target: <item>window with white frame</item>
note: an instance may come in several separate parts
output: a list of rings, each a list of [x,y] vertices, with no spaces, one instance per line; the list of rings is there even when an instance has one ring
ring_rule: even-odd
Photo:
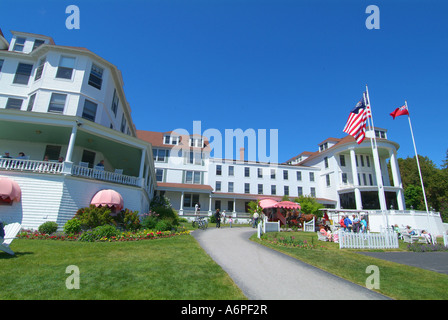
[[[261,194],[259,195],[263,194],[263,184],[258,184],[258,194]]]
[[[29,101],[28,99],[27,111],[32,111],[33,108],[36,95],[36,93],[34,93],[34,94],[30,96]]]
[[[34,80],[35,81],[39,80],[42,76],[43,71],[46,60],[46,57],[44,57],[39,60],[38,68],[37,66],[36,71],[36,72]]]
[[[45,43],[45,41],[40,39],[35,39],[32,50],[33,51],[39,47],[43,44]]]
[[[88,84],[97,89],[101,90],[102,82],[102,80],[104,69],[95,64],[92,64],[91,70],[88,82]]]
[[[56,75],[56,78],[63,79],[67,79],[71,80],[72,78],[74,68],[75,64],[75,58],[71,57],[61,56],[59,63],[58,68]]]
[[[160,168],[156,169],[156,181],[159,182],[163,182],[164,180],[165,170],[163,169],[158,169]]]
[[[234,192],[234,182],[228,182],[228,192]]]
[[[283,178],[284,180],[288,180],[288,170],[283,170]]]
[[[276,185],[271,185],[271,195],[276,195]]]
[[[123,133],[125,133],[126,127],[126,122],[127,124],[125,116],[123,113],[122,117],[120,131]]]
[[[57,113],[63,113],[65,106],[67,94],[52,93],[48,109],[48,112]]]
[[[117,115],[117,113],[119,102],[119,98],[116,89],[114,89],[113,97],[112,102],[111,109],[115,116]]]
[[[289,186],[284,186],[284,195],[289,196]]]
[[[228,175],[230,176],[234,176],[234,166],[229,166],[228,169]]]
[[[297,181],[301,181],[302,179],[302,172],[301,171],[297,171],[296,173],[297,177]]]
[[[312,183],[315,179],[314,178],[314,172],[310,172],[309,174],[309,178]]]
[[[331,183],[330,179],[330,175],[328,173],[326,176],[326,183],[327,187],[330,187]]]
[[[23,99],[13,98],[8,98],[5,109],[15,109],[20,110],[23,102]]]
[[[215,184],[215,191],[221,191],[221,181],[216,181]]]
[[[161,149],[153,149],[153,157],[154,161],[161,162],[167,162],[168,158],[169,150]]]
[[[188,155],[188,162],[189,164],[202,165],[202,153],[200,152],[189,152]]]
[[[185,171],[185,176],[184,183],[189,184],[201,184],[202,176],[202,172],[198,171]]]
[[[249,194],[250,192],[250,185],[249,183],[245,183],[244,186],[244,193]]]
[[[298,196],[302,196],[303,194],[303,187],[299,186],[298,189]]]
[[[15,84],[22,84],[27,85],[33,68],[33,64],[19,63],[17,67],[13,82]]]
[[[17,37],[15,41],[14,47],[13,49],[14,51],[23,52],[26,40],[26,38],[22,37]]]
[[[98,105],[95,103],[86,99],[84,103],[83,113],[82,114],[82,118],[89,120],[94,122],[96,117],[97,107]]]
[[[316,192],[315,187],[311,187],[310,189],[310,193],[311,197],[314,197],[315,199],[316,195]]]

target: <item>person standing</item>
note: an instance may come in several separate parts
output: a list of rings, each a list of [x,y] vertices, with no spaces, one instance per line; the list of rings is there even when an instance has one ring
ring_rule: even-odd
[[[256,228],[258,226],[258,222],[259,216],[258,212],[254,212],[253,219],[253,228]]]
[[[219,208],[215,210],[217,211],[215,213],[216,223],[216,228],[220,228],[220,222],[221,216]]]

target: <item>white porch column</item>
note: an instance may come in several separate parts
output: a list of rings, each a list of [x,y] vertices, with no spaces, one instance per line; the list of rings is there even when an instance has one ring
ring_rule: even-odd
[[[398,210],[405,210],[405,206],[404,197],[401,178],[395,150],[390,149],[389,151],[390,157],[390,163],[392,174],[394,187],[398,187],[399,188],[397,191],[397,196]]]
[[[208,215],[211,216],[212,214],[212,195],[210,192],[209,199],[209,206]]]
[[[181,194],[180,204],[179,215],[183,215],[183,209],[184,195],[184,191],[182,191]]]
[[[144,176],[145,159],[146,154],[145,149],[142,149],[141,152],[142,152],[140,166],[139,175],[139,179],[141,183],[141,187],[144,188],[144,183],[145,185],[143,174]]]
[[[76,122],[75,124],[72,128],[72,132],[71,133],[69,142],[66,155],[65,161],[70,162],[72,162],[72,157],[76,139],[78,126]]]
[[[234,198],[233,201],[233,211],[232,213],[233,217],[236,217],[236,198]]]
[[[379,196],[380,209],[383,211],[388,210],[386,203],[382,174],[379,155],[378,154],[378,150],[376,147],[373,151],[374,165],[377,183],[378,189],[378,198]],[[385,171],[388,168],[384,168]]]
[[[356,209],[358,210],[362,210],[362,202],[361,193],[359,187],[358,175],[356,163],[356,156],[354,147],[351,147],[350,150],[351,167],[352,171],[352,177],[354,188],[355,195]]]

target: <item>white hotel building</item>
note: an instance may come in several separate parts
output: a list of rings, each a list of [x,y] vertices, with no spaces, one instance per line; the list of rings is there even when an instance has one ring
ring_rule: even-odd
[[[155,189],[154,165],[151,145],[137,138],[131,115],[131,110],[124,93],[121,72],[112,64],[85,48],[61,46],[55,44],[52,38],[41,35],[12,31],[12,41],[8,42],[0,31],[0,156],[0,182],[5,184],[12,180],[20,186],[21,198],[11,202],[5,194],[0,199],[0,219],[7,223],[20,222],[24,228],[36,228],[46,221],[56,221],[61,228],[76,213],[77,209],[88,206],[97,192],[107,189],[114,190],[122,196],[125,208],[143,213],[147,211]],[[21,152],[25,153],[24,159],[14,159]],[[95,167],[103,159],[105,167]],[[4,158],[7,151],[13,159]],[[43,161],[46,155],[50,161]],[[57,161],[62,156],[63,162]]]
[[[85,48],[56,45],[51,37],[14,31],[10,44],[0,31],[0,155],[4,156],[7,150],[12,158],[0,158],[0,182],[13,181],[20,187],[21,199],[10,199],[5,195],[0,195],[0,219],[6,223],[20,222],[23,227],[35,229],[46,221],[56,221],[60,227],[81,208],[89,205],[93,197],[101,190],[114,190],[122,196],[125,208],[143,213],[148,212],[151,199],[156,193],[166,195],[180,215],[191,216],[194,212],[196,203],[200,203],[200,214],[210,215],[218,208],[238,218],[248,218],[247,205],[250,201],[267,198],[279,200],[286,195],[292,199],[301,195],[312,196],[327,207],[337,210],[354,210],[368,212],[372,231],[389,224],[428,226],[438,234],[443,233],[440,215],[406,211],[397,158],[398,144],[387,139],[386,129],[376,129],[379,160],[374,160],[369,138],[359,145],[349,136],[339,139],[329,138],[322,142],[314,152],[304,152],[284,163],[273,164],[248,161],[244,159],[218,159],[209,157],[211,151],[206,138],[199,136],[182,136],[174,132],[157,132],[138,130],[133,125],[130,107],[125,96],[121,74],[117,67]],[[25,159],[14,159],[20,152],[25,152]],[[387,168],[388,158],[392,174],[390,178]],[[372,137],[375,131],[368,131],[368,137]],[[103,159],[104,167],[96,166]],[[378,197],[380,188],[385,197]],[[44,161],[46,155],[50,161]]]

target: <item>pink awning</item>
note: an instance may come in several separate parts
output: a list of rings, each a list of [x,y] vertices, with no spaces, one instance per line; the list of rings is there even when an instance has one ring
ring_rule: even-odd
[[[275,207],[279,208],[290,209],[301,209],[300,205],[298,203],[290,201],[281,201],[276,204]]]
[[[269,208],[274,208],[277,203],[277,201],[272,199],[263,199],[259,201],[259,204],[262,209]]]
[[[111,189],[106,189],[98,192],[95,195],[92,199],[91,204],[92,204],[98,207],[99,206],[104,206],[115,207],[117,211],[119,211],[123,209],[124,205],[123,199],[121,195],[116,191]]]
[[[17,182],[11,179],[2,177],[4,178],[0,178],[0,198],[4,200],[15,201],[20,201],[21,199],[21,189]]]

